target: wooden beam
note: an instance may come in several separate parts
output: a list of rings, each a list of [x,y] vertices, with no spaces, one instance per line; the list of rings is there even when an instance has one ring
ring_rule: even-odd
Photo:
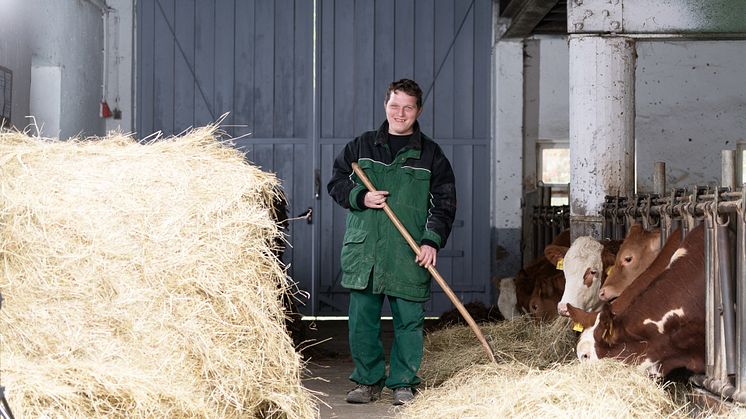
[[[512,15],[508,15],[507,8],[503,16],[508,16],[512,19],[507,27],[506,32],[500,37],[511,38],[523,38],[529,36],[541,21],[557,4],[559,0],[512,0],[508,7]]]

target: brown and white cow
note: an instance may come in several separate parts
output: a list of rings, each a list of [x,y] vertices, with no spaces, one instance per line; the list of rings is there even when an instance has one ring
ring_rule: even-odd
[[[634,225],[622,244],[616,257],[615,263],[599,292],[599,299],[609,301],[617,297],[644,273],[649,278],[654,278],[665,268],[673,254],[680,245],[682,240],[681,230],[677,229],[669,236],[663,248],[659,250],[660,229],[645,231],[638,225]]]
[[[584,328],[577,345],[577,354],[581,361],[591,361],[601,358],[612,357],[640,365],[653,376],[664,376],[676,369],[685,368],[694,373],[703,373],[705,366],[705,294],[704,251],[704,227],[700,225],[691,231],[684,239],[680,248],[673,253],[666,268],[650,282],[645,289],[637,290],[630,286],[618,299],[604,305],[600,311],[589,313],[568,305],[568,311],[573,321],[582,324]],[[628,291],[637,291],[634,295]]]
[[[530,303],[537,281],[553,276],[558,272],[554,264],[549,262],[544,255],[540,255],[524,268],[517,273],[515,277],[502,278],[495,284],[499,287],[498,306],[500,312],[505,319],[511,319],[516,316],[524,314],[530,313]],[[563,246],[565,247],[570,245],[570,235],[569,230],[565,230],[555,237],[551,245]]]
[[[565,288],[562,296],[557,306],[558,313],[563,316],[568,316],[566,305],[571,304],[584,310],[591,310],[596,309],[602,304],[597,294],[606,276],[606,271],[613,263],[621,242],[606,240],[600,242],[588,236],[583,236],[576,239],[569,248],[561,246],[550,245],[545,248],[545,257],[555,266],[562,260],[563,269],[565,280]]]

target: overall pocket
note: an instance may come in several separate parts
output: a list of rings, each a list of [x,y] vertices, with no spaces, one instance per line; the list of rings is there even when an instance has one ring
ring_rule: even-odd
[[[359,274],[362,268],[366,267],[365,258],[365,243],[364,243],[368,233],[364,230],[352,229],[348,229],[345,234],[341,255],[341,268],[343,273],[352,275]]]

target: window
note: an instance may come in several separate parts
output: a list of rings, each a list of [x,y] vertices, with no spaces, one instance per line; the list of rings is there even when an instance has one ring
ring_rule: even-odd
[[[537,143],[537,168],[538,178],[542,185],[552,187],[551,205],[569,205],[570,164],[569,141],[547,140],[539,140]]]

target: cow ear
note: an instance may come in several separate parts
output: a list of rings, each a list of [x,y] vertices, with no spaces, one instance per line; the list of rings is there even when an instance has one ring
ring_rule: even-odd
[[[569,248],[564,246],[552,245],[550,244],[545,247],[544,251],[544,255],[549,261],[551,263],[556,266],[558,261],[563,258],[567,252]]]
[[[592,327],[595,322],[598,312],[587,312],[575,307],[568,303],[567,306],[568,313],[570,317],[574,323],[579,323],[583,328],[587,328]]]
[[[614,316],[609,303],[605,303],[601,308],[599,315],[599,329],[602,330],[601,337],[605,342],[610,343],[612,342],[615,331],[614,330]]]
[[[610,251],[606,249],[605,248],[602,252],[602,262],[604,270],[605,271],[607,267],[612,266],[615,264],[616,254],[615,254]]]

